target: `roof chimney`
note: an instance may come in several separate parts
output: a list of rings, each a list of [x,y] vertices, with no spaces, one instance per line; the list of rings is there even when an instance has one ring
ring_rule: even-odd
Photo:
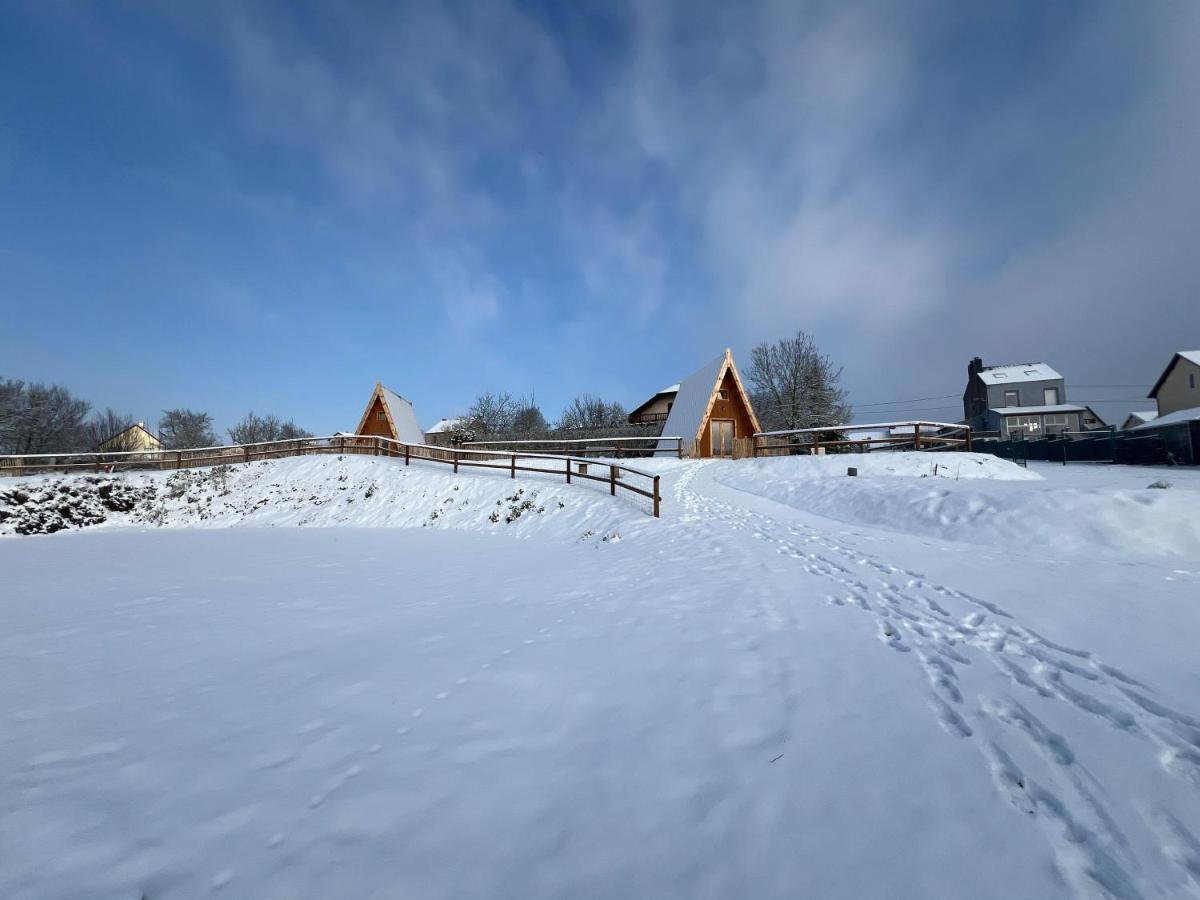
[[[982,371],[984,367],[981,357],[978,356],[969,361],[968,368],[968,381],[977,374]]]

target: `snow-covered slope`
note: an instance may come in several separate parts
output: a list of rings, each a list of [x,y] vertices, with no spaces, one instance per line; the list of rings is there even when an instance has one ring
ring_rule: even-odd
[[[666,487],[662,521],[589,487],[326,458],[272,463],[198,480],[137,476],[92,497],[110,517],[101,527],[0,541],[0,896],[7,900],[230,897],[483,898],[930,898],[1174,898],[1200,895],[1200,563],[1129,552],[1069,560],[1013,543],[946,540],[878,513],[871,524],[841,522],[790,502],[820,483],[888,491],[970,490],[1054,500],[1056,480],[923,478],[881,455],[856,479],[816,476],[835,461],[653,462]],[[538,502],[508,524],[503,512],[521,487]],[[155,489],[147,514],[171,527],[149,528],[134,510],[147,486]],[[1104,471],[1091,468],[1087,490],[1104,494]]]
[[[1096,468],[1045,466],[1032,471],[988,455],[960,453],[928,454],[878,454],[749,460],[713,471],[715,479],[724,485],[838,521],[994,547],[1019,548],[1055,555],[1092,556],[1096,554],[1200,557],[1200,481],[1189,480],[1185,471],[1167,490],[1148,487],[1162,480],[1163,472],[1145,468],[1121,473],[1125,485],[1136,476],[1139,488],[1104,486]],[[859,477],[846,476],[847,465],[858,466]]]
[[[143,525],[169,527],[289,526],[422,527],[464,529],[530,536],[548,531],[561,536],[609,538],[628,526],[645,525],[647,503],[628,493],[613,499],[603,487],[577,481],[572,487],[552,476],[508,478],[505,474],[466,469],[456,476],[444,465],[417,463],[407,467],[393,458],[312,456],[220,468],[109,476],[79,475],[14,479],[0,484],[0,533],[42,533],[70,527]]]

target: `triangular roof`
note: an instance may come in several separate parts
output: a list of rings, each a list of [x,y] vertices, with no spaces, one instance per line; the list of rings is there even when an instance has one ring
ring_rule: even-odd
[[[731,350],[726,349],[724,353],[710,361],[680,383],[672,406],[662,432],[665,437],[680,437],[684,439],[684,454],[690,452],[692,445],[701,439],[704,425],[710,414],[718,392],[727,372],[732,373],[733,380],[748,413],[754,432],[759,432],[761,428],[732,358]],[[672,449],[661,440],[658,449]]]
[[[377,398],[381,401],[393,436],[398,441],[418,445],[424,443],[424,435],[418,424],[412,403],[400,395],[377,382],[355,433],[362,434],[369,420],[369,416]]]
[[[161,445],[161,439],[152,432],[147,429],[144,422],[138,422],[130,426],[99,442],[96,447],[102,447],[113,442],[127,434],[136,430],[140,430],[150,437],[153,442]]]
[[[1156,382],[1148,395],[1149,398],[1156,398],[1159,390],[1164,382],[1180,359],[1184,359],[1196,365],[1200,366],[1200,350],[1193,350],[1189,351],[1178,351],[1174,353],[1171,360],[1162,373]]]

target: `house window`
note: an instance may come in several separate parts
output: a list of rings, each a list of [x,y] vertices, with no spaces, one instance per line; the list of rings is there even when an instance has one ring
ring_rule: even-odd
[[[1056,405],[1060,403],[1058,387],[1044,388],[1044,401],[1045,405]]]
[[[1004,406],[1009,407],[1020,406],[1019,396],[1019,392],[1015,390],[1010,391],[1005,391],[1004,396]]]
[[[379,421],[386,421],[386,414],[383,410],[376,412],[376,419]]]
[[[1196,377],[1195,373],[1189,373],[1188,377],[1189,379],[1189,389],[1196,389]]]
[[[1042,429],[1040,416],[1008,416],[1006,420],[1009,437],[1014,439],[1035,438],[1040,437]]]
[[[1062,434],[1069,430],[1070,424],[1070,417],[1065,414],[1044,415],[1044,427],[1046,435],[1055,435]]]
[[[723,401],[728,399],[728,394],[727,390],[722,389],[718,391],[718,399]]]

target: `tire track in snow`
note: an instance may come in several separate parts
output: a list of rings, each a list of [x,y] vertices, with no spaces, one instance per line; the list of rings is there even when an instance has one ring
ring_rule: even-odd
[[[709,464],[697,462],[676,479],[674,495],[690,520],[703,519],[750,532],[800,564],[809,574],[829,580],[835,587],[825,598],[832,606],[853,607],[874,617],[880,641],[893,650],[911,655],[922,667],[929,685],[931,707],[945,730],[956,737],[975,740],[1001,794],[1018,810],[1038,820],[1068,881],[1080,894],[1130,898],[1172,892],[1184,883],[1200,893],[1200,843],[1177,818],[1160,809],[1146,814],[1163,858],[1171,864],[1179,881],[1171,885],[1156,884],[1145,870],[1101,798],[1105,793],[1079,763],[1075,749],[1014,698],[985,692],[974,706],[964,699],[959,670],[981,661],[1000,673],[1017,693],[1027,692],[1044,701],[1053,699],[1149,745],[1154,751],[1145,763],[1169,773],[1189,788],[1200,788],[1200,720],[1155,701],[1145,685],[1088,651],[1054,642],[1019,621],[1000,605],[949,586],[929,581],[920,573],[891,563],[813,528],[722,501],[693,486]],[[1046,784],[1032,779],[1012,757],[1017,748],[1040,762]]]

